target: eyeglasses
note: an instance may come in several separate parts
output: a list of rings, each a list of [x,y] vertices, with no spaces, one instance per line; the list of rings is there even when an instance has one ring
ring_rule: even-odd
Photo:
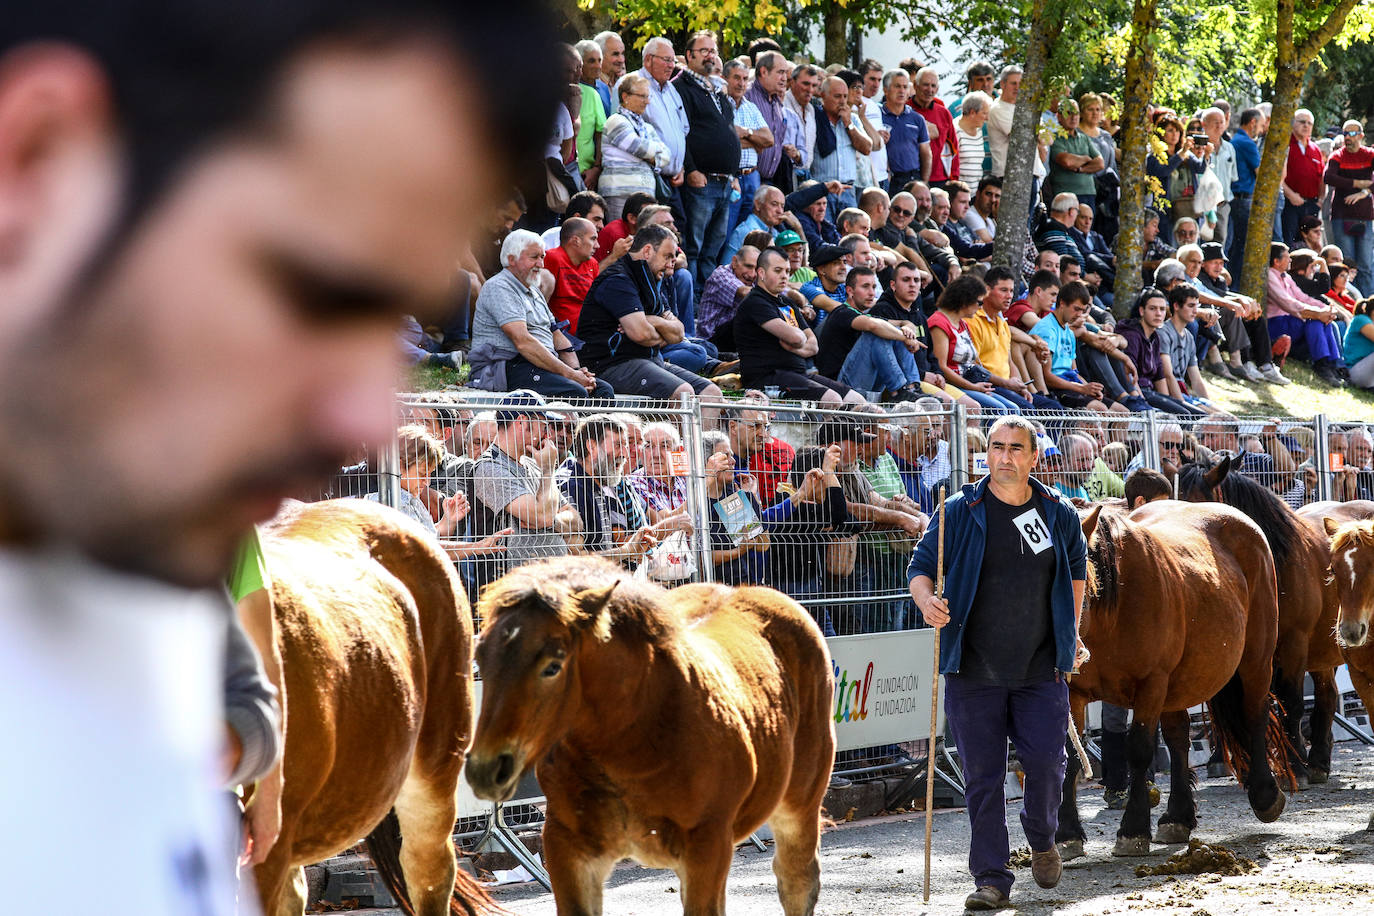
[[[895,214],[902,217],[912,216],[914,215],[914,211],[910,209],[893,206],[890,210]]]
[[[1362,135],[1363,131],[1358,129],[1354,130],[1344,130],[1343,135],[1347,137],[1351,137],[1358,136]]]
[[[672,55],[667,55],[649,54],[644,56],[648,59],[654,59],[669,62],[675,61],[675,57]]]

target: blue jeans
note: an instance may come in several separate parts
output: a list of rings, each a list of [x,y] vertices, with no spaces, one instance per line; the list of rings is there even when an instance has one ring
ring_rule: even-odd
[[[838,215],[843,209],[856,207],[856,194],[853,187],[847,187],[838,195],[827,195],[828,202],[827,209],[827,218],[838,225]]]
[[[672,275],[671,279],[673,298],[673,311],[682,323],[685,335],[690,338],[696,336],[695,315],[695,297],[698,287],[694,284],[691,272],[687,269],[677,269]]]
[[[718,354],[717,348],[708,341],[686,338],[681,342],[663,347],[660,352],[665,361],[700,375],[707,364],[715,360]]]
[[[914,357],[900,341],[890,340],[866,332],[860,334],[853,348],[845,360],[836,380],[862,391],[895,391],[908,385],[919,385],[921,378]]]
[[[753,198],[761,185],[761,176],[756,167],[750,174],[740,176],[740,194],[739,199],[731,201],[727,225],[727,236],[752,212]]]
[[[681,187],[683,208],[686,219],[686,231],[683,235],[682,245],[688,261],[688,267],[697,289],[704,289],[708,277],[718,264],[720,255],[727,239],[727,222],[730,204],[730,186],[727,178],[708,178],[703,188],[692,188],[685,184]]]
[[[995,415],[1018,414],[1022,411],[1015,403],[995,393],[987,393],[965,389],[956,389],[958,393],[969,397],[981,406],[984,411]]]
[[[1353,283],[1365,296],[1374,291],[1374,224],[1369,221],[1344,220],[1333,218],[1330,225],[1332,242],[1340,248],[1347,262],[1357,267]],[[1354,227],[1359,227],[1358,234],[1350,234],[1344,230],[1347,223]]]
[[[1284,334],[1289,335],[1295,348],[1300,342],[1305,344],[1309,360],[1314,364],[1324,359],[1341,360],[1340,350],[1331,327],[1313,319],[1303,319],[1290,315],[1283,315],[1266,319],[1271,339],[1275,339]]]
[[[1252,201],[1250,196],[1237,196],[1230,202],[1230,220],[1224,245],[1228,268],[1234,278],[1238,279],[1248,230]]]
[[[1013,742],[1026,777],[1020,822],[1032,850],[1044,852],[1054,846],[1067,757],[1065,749],[1068,699],[1067,685],[1059,678],[1015,689],[967,682],[961,675],[948,675],[945,680],[945,709],[949,727],[958,749],[965,779],[965,795],[971,830],[969,869],[978,887],[991,885],[1009,894],[1014,878],[1007,866],[1010,852],[1005,810],[1005,786],[1008,738]]]

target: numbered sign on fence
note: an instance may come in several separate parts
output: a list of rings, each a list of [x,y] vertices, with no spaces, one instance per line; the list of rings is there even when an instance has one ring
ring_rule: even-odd
[[[923,629],[828,638],[835,685],[832,707],[838,751],[929,738],[930,727],[932,655],[935,630]],[[943,729],[943,712],[938,726]]]

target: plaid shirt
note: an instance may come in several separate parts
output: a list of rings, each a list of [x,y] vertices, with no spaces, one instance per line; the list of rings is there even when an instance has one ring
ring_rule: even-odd
[[[657,478],[649,476],[643,469],[635,470],[626,480],[629,486],[647,508],[659,512],[669,511],[685,504],[687,497],[687,488],[686,479],[681,477],[671,478],[670,483],[665,484]]]

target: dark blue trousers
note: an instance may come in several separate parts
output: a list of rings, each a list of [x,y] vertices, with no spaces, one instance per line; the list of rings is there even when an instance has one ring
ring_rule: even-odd
[[[977,887],[992,885],[1008,894],[1015,878],[1008,866],[1010,847],[1005,815],[1005,780],[1008,758],[1008,738],[1014,743],[1026,777],[1020,821],[1032,851],[1046,851],[1054,845],[1066,763],[1065,747],[1069,707],[1067,685],[1061,678],[1017,689],[966,682],[957,674],[945,679],[945,711],[963,769],[967,809],[971,827],[969,866]]]

